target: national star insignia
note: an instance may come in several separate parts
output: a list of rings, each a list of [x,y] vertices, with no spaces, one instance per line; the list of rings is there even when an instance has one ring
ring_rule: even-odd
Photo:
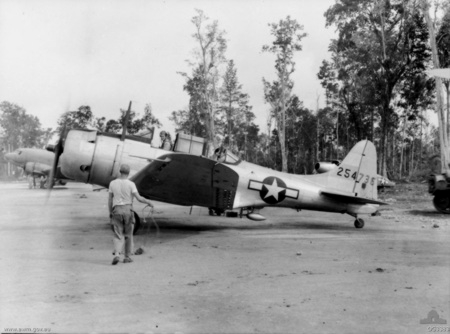
[[[299,195],[299,191],[295,189],[287,187],[284,181],[276,177],[271,176],[266,178],[262,181],[250,180],[248,187],[249,189],[259,191],[261,199],[265,202],[269,204],[276,204],[283,201],[287,197],[297,199]]]
[[[265,199],[271,196],[273,196],[277,202],[279,199],[279,193],[284,190],[286,190],[286,188],[282,188],[278,186],[276,177],[275,179],[274,177],[273,182],[271,185],[267,184],[264,184],[264,187],[266,187],[268,191],[264,198]]]

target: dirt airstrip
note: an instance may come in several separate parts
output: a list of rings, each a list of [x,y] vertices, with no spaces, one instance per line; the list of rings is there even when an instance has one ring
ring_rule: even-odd
[[[153,224],[145,224],[135,237],[136,247],[144,247],[144,255],[133,256],[134,263],[112,266],[112,245],[107,208],[107,192],[93,192],[90,185],[71,183],[55,189],[47,199],[46,190],[28,190],[26,183],[2,183],[0,187],[0,331],[71,333],[150,333],[423,333],[430,332],[432,326],[450,326],[450,217],[435,212],[424,184],[399,185],[379,196],[391,205],[382,208],[380,216],[368,218],[364,229],[354,229],[352,217],[346,215],[267,208],[260,212],[268,218],[264,222],[254,222],[245,218],[209,217],[206,209],[174,206],[156,202],[155,220],[159,227],[159,233]],[[426,324],[430,311],[447,321],[446,325]],[[137,212],[146,217],[141,206],[136,206]]]

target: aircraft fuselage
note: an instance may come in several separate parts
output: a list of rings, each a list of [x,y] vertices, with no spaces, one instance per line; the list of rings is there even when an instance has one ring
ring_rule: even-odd
[[[43,149],[29,148],[22,148],[13,152],[5,154],[5,159],[15,165],[24,169],[27,175],[32,175],[39,176],[48,174],[51,168],[54,157],[53,153]]]
[[[321,195],[324,174],[304,176],[284,173],[243,161],[233,160],[220,163],[209,158],[168,151],[152,147],[148,142],[129,139],[121,141],[119,135],[107,135],[93,131],[81,131],[73,130],[68,133],[64,146],[64,152],[60,159],[62,173],[71,179],[101,186],[107,188],[112,180],[116,178],[121,164],[126,162],[131,168],[130,178],[135,180],[140,194],[147,198],[180,205],[193,205],[218,208],[223,210],[245,207],[261,208],[267,206],[278,206],[299,209],[347,213],[354,215],[361,214],[371,214],[377,210],[378,205],[346,203]],[[146,168],[151,170],[146,172]]]

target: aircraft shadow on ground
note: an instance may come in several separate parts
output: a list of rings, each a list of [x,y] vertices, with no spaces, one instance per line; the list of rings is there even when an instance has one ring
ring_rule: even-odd
[[[427,217],[438,218],[449,218],[449,216],[445,214],[443,214],[435,210],[411,210],[408,212],[414,215]]]
[[[47,192],[51,191],[50,192],[63,190],[67,190],[70,188],[64,187],[59,187],[51,189],[46,188],[42,188],[28,189],[31,191],[38,191]],[[20,189],[18,190],[22,190],[24,189]]]
[[[219,222],[211,222],[207,223],[203,222],[196,223],[191,221],[186,223],[182,223],[168,219],[162,219],[160,218],[156,220],[160,233],[169,232],[194,233],[198,233],[210,231],[239,230],[285,230],[289,229],[304,230],[344,231],[345,232],[352,231],[355,229],[352,223],[347,224],[339,224],[319,222],[312,223],[310,222],[284,222],[282,221],[274,223],[268,222],[264,223],[258,222],[246,222],[241,220],[237,222],[224,223],[223,221]],[[152,222],[149,228],[147,223],[142,225],[137,234],[138,235],[149,229],[155,232],[156,228]]]

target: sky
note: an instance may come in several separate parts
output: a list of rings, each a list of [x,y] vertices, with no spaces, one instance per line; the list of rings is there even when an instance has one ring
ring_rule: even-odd
[[[261,52],[263,45],[271,43],[273,39],[268,25],[290,16],[301,24],[308,35],[302,41],[303,50],[295,54],[296,70],[293,76],[294,84],[293,92],[304,102],[304,106],[313,110],[324,105],[324,92],[317,77],[322,60],[329,59],[328,46],[335,33],[334,27],[325,28],[324,12],[334,4],[334,0],[106,0],[0,0],[0,101],[7,101],[21,106],[30,114],[38,117],[43,127],[56,128],[57,119],[67,110],[75,110],[82,105],[89,105],[95,116],[117,119],[121,109],[127,109],[130,100],[133,110],[142,115],[146,104],[151,104],[153,112],[167,130],[174,134],[174,124],[168,119],[173,111],[188,108],[189,97],[183,89],[185,80],[178,72],[192,73],[187,61],[194,59],[193,51],[197,45],[193,37],[194,27],[190,19],[197,14],[195,9],[201,9],[211,20],[217,20],[220,29],[225,30],[228,43],[226,58],[234,60],[241,89],[250,96],[250,103],[256,116],[255,123],[265,132],[269,105],[264,102],[262,77],[270,81],[275,79],[275,55]]]

